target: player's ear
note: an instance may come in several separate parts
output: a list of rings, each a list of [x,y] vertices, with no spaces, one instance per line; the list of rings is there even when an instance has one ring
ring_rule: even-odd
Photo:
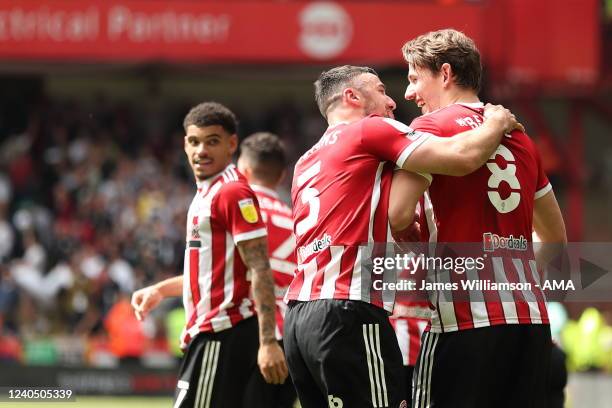
[[[349,87],[349,88],[344,89],[343,94],[343,99],[348,103],[352,105],[355,104],[359,103],[360,97],[359,95],[354,88]]]
[[[237,167],[240,172],[246,177],[249,182],[251,177],[252,172],[250,166],[249,168],[248,162],[241,154],[238,158],[237,163]]]
[[[452,68],[450,64],[449,63],[445,63],[441,65],[440,71],[444,85],[446,85],[450,84],[450,82],[452,75]]]

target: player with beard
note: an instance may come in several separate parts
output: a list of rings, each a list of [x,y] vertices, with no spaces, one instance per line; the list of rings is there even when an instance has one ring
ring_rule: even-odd
[[[427,173],[465,175],[483,165],[498,145],[503,133],[516,125],[513,115],[501,107],[491,107],[484,125],[454,138],[442,138],[415,131],[394,119],[395,102],[386,94],[385,87],[374,70],[366,67],[341,66],[322,73],[315,84],[315,96],[321,112],[330,125],[319,141],[299,159],[295,167],[292,189],[294,230],[296,237],[298,268],[286,297],[289,304],[285,322],[285,349],[290,372],[303,408],[340,407],[405,407],[405,385],[401,354],[387,315],[393,309],[393,298],[386,298],[372,288],[372,275],[363,267],[362,258],[369,258],[368,251],[360,246],[370,243],[390,241],[390,229],[405,221],[394,218],[406,208],[412,208],[411,220],[419,195],[415,191],[427,187],[431,176]],[[413,172],[407,173],[414,183],[415,193],[412,199],[403,194],[401,202],[390,205],[390,190],[394,166]]]

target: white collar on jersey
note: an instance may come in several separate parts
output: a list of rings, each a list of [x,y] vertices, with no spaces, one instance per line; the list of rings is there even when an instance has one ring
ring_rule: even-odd
[[[210,186],[220,175],[224,173],[230,169],[235,169],[235,165],[231,162],[228,166],[218,173],[215,174],[209,177],[204,180],[197,180],[196,183],[198,189],[203,191],[207,190]]]
[[[460,102],[456,102],[456,104],[459,104],[469,108],[482,108],[484,107],[484,103],[479,101],[480,102],[466,103]]]
[[[280,197],[276,191],[267,187],[262,186],[254,184],[249,184],[252,189],[253,190],[257,192],[262,192],[267,194],[275,198],[279,199],[279,197]]]

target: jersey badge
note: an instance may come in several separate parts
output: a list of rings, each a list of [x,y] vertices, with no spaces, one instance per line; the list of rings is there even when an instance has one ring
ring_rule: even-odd
[[[258,216],[256,208],[252,199],[248,198],[248,199],[239,200],[238,204],[241,212],[242,217],[249,223],[256,223],[258,220]]]
[[[199,218],[198,216],[194,216],[192,220],[192,229],[191,233],[192,235],[192,239],[200,239],[199,230]]]

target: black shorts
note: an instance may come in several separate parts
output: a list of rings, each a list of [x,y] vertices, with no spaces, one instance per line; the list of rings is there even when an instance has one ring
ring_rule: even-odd
[[[318,300],[307,302],[294,302],[289,306],[285,320],[284,343],[289,370],[303,408],[342,407],[346,408],[405,407],[406,384],[401,354],[394,331],[388,319],[388,314],[382,309],[364,302],[345,300]]]
[[[257,318],[253,317],[238,323],[235,327],[216,333],[200,333],[191,341],[183,357],[179,373],[179,379],[174,398],[174,408],[199,407],[207,408],[212,407],[241,407],[243,400],[247,381],[251,376],[253,371],[257,369],[257,356],[259,343]]]
[[[517,408],[539,408],[546,407],[551,349],[550,329],[548,325],[516,325],[495,326],[445,333],[435,333],[427,332],[423,334],[421,348],[413,377],[413,408],[433,407],[438,408]]]
[[[405,397],[407,400],[407,408],[411,408],[412,388],[412,379],[414,370],[414,366],[404,366],[406,385],[405,389],[406,391]]]
[[[565,405],[565,389],[567,385],[568,375],[566,364],[566,355],[563,350],[559,348],[556,344],[553,344],[551,351],[551,359],[549,383],[548,408],[563,408]]]
[[[270,384],[265,381],[260,370],[254,370],[247,386],[244,406],[251,408],[293,408],[297,399],[297,395],[290,376],[289,375],[283,384]],[[281,341],[279,343],[283,348],[283,342]]]

